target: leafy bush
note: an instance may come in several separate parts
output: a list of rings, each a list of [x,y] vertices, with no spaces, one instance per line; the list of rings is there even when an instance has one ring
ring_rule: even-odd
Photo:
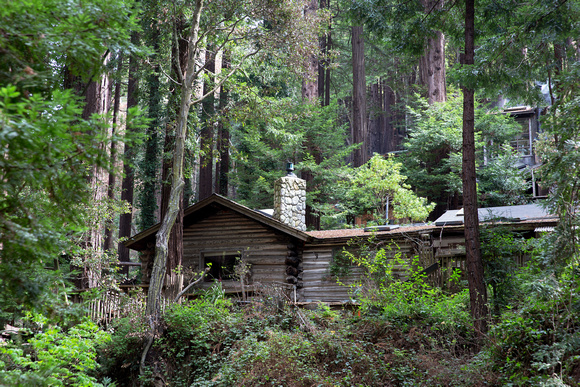
[[[279,330],[270,330],[266,340],[260,340],[251,334],[239,342],[218,374],[220,385],[265,385],[306,386],[316,385],[327,386],[382,385],[389,382],[387,369],[382,360],[384,353],[380,348],[375,348],[372,344],[349,339],[341,335],[339,331],[324,330],[311,332],[308,336],[298,332],[287,332]]]
[[[100,329],[92,322],[86,320],[65,332],[57,326],[48,326],[45,331],[35,335],[27,341],[27,345],[20,345],[14,342],[0,348],[0,385],[15,385],[61,386],[68,385],[93,386],[101,386],[94,377],[98,368],[97,357],[97,347],[110,340],[110,335]],[[47,321],[40,316],[36,316],[37,321],[43,323]]]
[[[505,380],[518,385],[525,385],[551,382],[555,380],[577,386],[580,372],[580,325],[578,317],[580,313],[580,284],[578,269],[572,268],[569,273],[558,280],[550,273],[536,272],[533,276],[528,272],[520,276],[523,299],[522,306],[518,309],[506,312],[499,323],[491,329],[490,335],[495,344],[489,347],[496,370],[500,372]]]
[[[499,316],[501,311],[512,305],[513,301],[517,296],[518,289],[518,282],[516,278],[517,265],[516,264],[516,257],[529,252],[530,244],[522,235],[502,226],[495,224],[491,224],[480,229],[482,258],[484,263],[486,283],[491,287],[491,299],[492,309],[495,316]]]
[[[111,340],[102,344],[99,348],[99,355],[102,373],[115,380],[120,385],[131,385],[133,381],[138,379],[139,371],[140,359],[145,343],[146,333],[149,327],[144,317],[136,315],[124,318],[113,322],[111,328],[113,332],[111,336]]]
[[[399,251],[393,252],[386,249],[380,249],[374,253],[368,249],[362,254],[350,254],[351,261],[362,267],[365,271],[360,280],[350,286],[352,298],[359,302],[363,311],[367,313],[377,311],[384,317],[405,324],[418,320],[422,320],[426,323],[450,328],[454,326],[466,331],[472,325],[468,310],[468,294],[466,290],[455,294],[444,294],[440,288],[432,286],[426,282],[426,276],[422,272],[423,268],[419,266],[416,258],[411,262],[404,258]],[[409,279],[405,280],[395,278],[394,271],[395,267],[399,272],[406,272]]]

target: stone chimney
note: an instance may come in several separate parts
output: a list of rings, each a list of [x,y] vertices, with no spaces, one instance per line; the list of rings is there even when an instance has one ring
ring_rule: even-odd
[[[305,218],[306,204],[306,181],[297,177],[293,172],[294,168],[292,163],[287,163],[287,175],[276,180],[274,190],[274,207],[273,218],[287,225],[302,231],[306,230]]]

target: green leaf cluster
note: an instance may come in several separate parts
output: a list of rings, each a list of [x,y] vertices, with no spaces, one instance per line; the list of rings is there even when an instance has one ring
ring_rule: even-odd
[[[97,380],[95,376],[99,366],[97,359],[97,347],[111,340],[110,334],[98,328],[96,324],[86,321],[65,331],[57,326],[46,326],[46,330],[33,336],[28,341],[28,347],[10,344],[0,347],[0,385],[13,385],[64,386],[72,385],[83,386],[102,386]],[[36,321],[44,324],[48,322],[40,316],[37,316]]]
[[[377,220],[385,219],[387,203],[392,209],[394,217],[399,219],[406,218],[416,221],[424,221],[434,207],[434,203],[428,203],[427,199],[417,196],[406,182],[407,177],[401,173],[402,163],[396,161],[394,157],[390,156],[386,158],[375,154],[366,164],[354,170],[351,177],[343,182],[346,186],[346,201],[344,205],[350,208],[351,214],[360,215],[366,210],[373,214]]]

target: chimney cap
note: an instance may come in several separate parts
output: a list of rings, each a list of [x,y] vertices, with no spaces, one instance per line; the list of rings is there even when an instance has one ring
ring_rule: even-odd
[[[294,164],[291,162],[287,162],[286,167],[287,175],[285,176],[295,177],[297,176],[293,173],[294,169]]]

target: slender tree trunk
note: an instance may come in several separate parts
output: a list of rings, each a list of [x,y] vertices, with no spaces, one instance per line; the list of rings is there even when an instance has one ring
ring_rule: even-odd
[[[124,175],[121,190],[121,200],[126,202],[133,206],[134,188],[134,170],[132,164],[134,160],[134,147],[125,142],[124,151]],[[130,56],[129,63],[128,87],[127,94],[127,108],[129,109],[137,106],[138,81],[138,62],[133,54]],[[132,232],[131,228],[133,217],[133,212],[131,206],[131,211],[120,216],[119,223],[119,238],[127,238],[131,236]],[[123,243],[119,243],[118,248],[119,262],[130,262],[130,251]],[[139,45],[139,34],[134,32],[131,38],[132,44]],[[135,129],[127,125],[126,130],[127,134],[132,133]],[[124,266],[122,271],[126,276],[128,273],[128,267]]]
[[[182,264],[183,250],[183,215],[184,209],[182,192],[179,202],[179,211],[169,237],[167,255],[166,274],[170,280],[172,289],[167,290],[175,294],[168,294],[172,299],[181,289],[174,270]],[[171,157],[174,148],[175,140],[175,128],[176,124],[175,120],[169,120],[166,124],[164,147],[164,154],[169,156],[163,157],[162,172],[161,219],[165,218],[169,206],[171,191],[171,179],[173,161]],[[187,27],[184,15],[178,15],[175,20],[175,28],[176,36],[172,39],[171,68],[171,77],[178,80],[178,72],[182,74],[186,71],[188,56],[188,40],[181,36]],[[173,86],[167,107],[167,113],[168,117],[177,117],[179,112],[179,107],[181,95],[181,88],[178,84]]]
[[[366,87],[365,68],[364,49],[363,26],[352,26],[352,48],[353,88],[352,121],[353,143],[361,143],[361,147],[355,151],[354,160],[354,167],[358,167],[364,164],[368,161],[368,144],[366,101]]]
[[[484,280],[484,270],[481,255],[479,233],[479,225],[477,205],[474,128],[474,90],[463,86],[463,93],[464,97],[463,106],[463,177],[464,227],[466,251],[466,260],[470,297],[471,313],[474,320],[474,327],[477,335],[481,338],[487,331],[487,318],[488,314],[486,286]],[[475,32],[474,23],[475,17],[474,0],[466,0],[465,33],[465,50],[464,65],[474,65],[474,44]]]
[[[209,197],[213,192],[213,155],[215,139],[215,132],[213,123],[213,119],[215,114],[215,99],[214,95],[210,95],[202,102],[202,128],[200,138],[200,163],[199,186],[199,200]],[[215,53],[212,52],[211,47],[208,46],[206,53],[206,71],[212,76],[215,72]],[[209,81],[204,83],[204,95],[213,88],[212,84]]]
[[[176,122],[174,152],[173,150],[172,182],[167,211],[161,222],[160,228],[156,236],[155,257],[148,293],[146,313],[152,319],[155,329],[157,326],[161,308],[161,303],[163,278],[166,270],[169,234],[175,222],[178,215],[184,183],[183,178],[183,164],[188,117],[191,104],[191,100],[194,89],[195,65],[195,57],[197,53],[194,48],[198,38],[200,17],[203,4],[203,0],[196,0],[192,24],[188,41],[189,49],[187,63],[187,70],[184,75],[184,81],[181,90],[181,96],[179,112]]]
[[[220,113],[222,118],[218,124],[217,146],[216,149],[218,153],[219,159],[216,165],[216,183],[215,192],[223,196],[228,196],[228,179],[230,164],[229,144],[230,142],[230,133],[224,124],[229,96],[228,89],[224,86],[222,86],[219,97]],[[222,66],[225,70],[230,67],[229,62],[229,53],[224,53]]]
[[[120,106],[121,92],[123,65],[123,55],[120,53],[117,59],[118,63],[117,74],[115,84],[113,111],[111,130],[111,137],[110,154],[111,164],[114,168],[109,174],[107,192],[107,196],[110,201],[113,201],[115,197],[116,175],[116,170],[115,166],[117,162],[117,142],[114,137],[116,136],[117,124],[119,120]],[[113,250],[114,246],[113,239],[114,223],[112,219],[107,222],[105,230],[104,246],[104,250],[107,251]]]

